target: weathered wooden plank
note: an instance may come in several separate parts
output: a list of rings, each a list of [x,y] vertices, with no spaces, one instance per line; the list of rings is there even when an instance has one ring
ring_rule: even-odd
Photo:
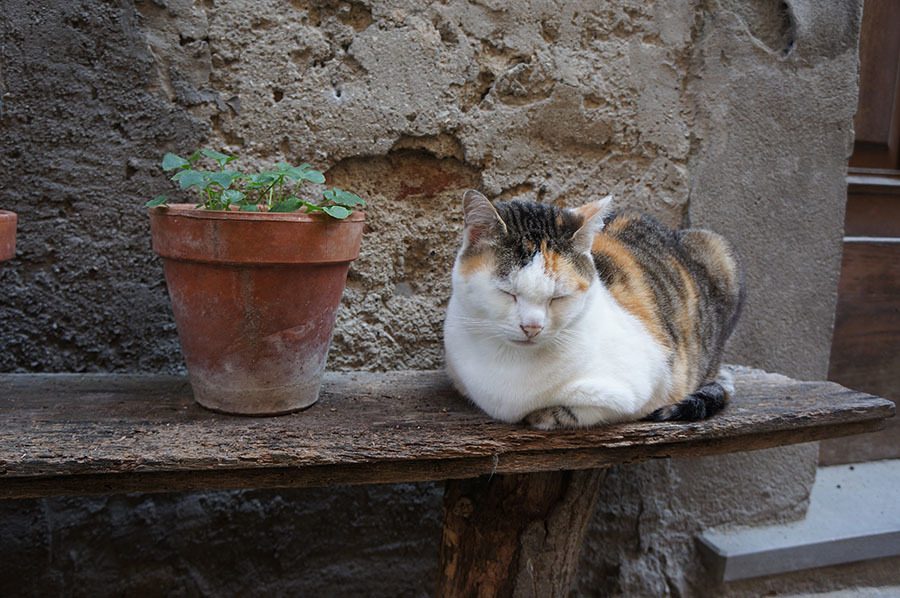
[[[829,378],[854,387],[877,392],[895,392],[900,382],[900,290],[900,238],[897,242],[869,241],[845,242],[833,341],[830,360]]]
[[[478,596],[515,596],[535,598],[568,597],[576,573],[585,533],[606,474],[605,468],[578,471],[552,471],[523,475],[499,475],[465,480],[447,481],[444,498],[444,522],[441,547],[441,566],[435,595],[439,597]]]
[[[300,467],[220,468],[186,471],[133,472],[92,474],[0,477],[0,498],[21,498],[128,493],[157,493],[182,491],[306,487],[462,479],[488,474],[514,474],[561,470],[578,470],[641,462],[652,459],[704,456],[762,449],[881,430],[883,423],[881,419],[774,432],[730,438],[656,446],[652,451],[634,447],[611,452],[602,447],[573,450],[505,454],[500,456],[457,459],[392,461]]]
[[[900,399],[900,237],[894,241],[857,238],[849,242],[845,241],[828,378],[842,384],[895,401]],[[889,420],[883,432],[826,442],[820,446],[820,464],[827,465],[900,457],[900,421]],[[893,218],[885,211],[880,220],[893,222],[893,233],[900,235],[900,217]],[[891,197],[900,216],[900,194]],[[853,207],[848,201],[848,228]],[[875,222],[877,213],[873,210],[871,221]]]
[[[879,429],[894,410],[890,402],[826,382],[800,382],[770,373],[744,371],[737,375],[738,396],[722,414],[708,421],[691,423],[631,423],[589,430],[544,432],[490,420],[456,394],[441,372],[337,373],[327,375],[320,402],[304,412],[272,418],[231,417],[206,411],[193,403],[189,386],[184,378],[150,376],[0,375],[0,497],[226,488],[269,487],[432,480],[470,477],[490,473],[517,473],[558,469],[582,469],[663,457],[699,455],[763,448]]]
[[[854,122],[856,141],[849,165],[856,167],[885,168],[897,168],[900,136],[900,101],[900,32],[896,26],[900,15],[900,6],[897,2],[868,0],[865,5],[861,27],[859,50],[860,59],[859,102]]]
[[[900,237],[900,178],[896,178],[897,186],[890,188],[891,193],[848,193],[845,221],[845,236],[852,237]]]

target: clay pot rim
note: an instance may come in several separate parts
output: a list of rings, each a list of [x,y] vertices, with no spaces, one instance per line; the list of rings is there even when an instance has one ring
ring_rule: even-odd
[[[13,220],[17,219],[17,214],[14,212],[0,209],[0,220]]]
[[[169,204],[168,207],[158,206],[147,209],[152,213],[160,215],[208,220],[255,221],[261,221],[310,222],[338,224],[342,222],[356,222],[366,220],[363,212],[358,210],[354,211],[345,219],[336,219],[324,213],[316,213],[310,214],[303,212],[280,213],[262,212],[212,211],[214,210],[195,209],[198,204]]]
[[[176,204],[168,209],[155,207],[149,210],[152,246],[153,251],[163,258],[222,264],[319,264],[348,262],[358,258],[360,240],[365,223],[363,212],[355,212],[345,219],[336,219],[326,214],[284,213],[251,213],[196,210],[193,204]]]

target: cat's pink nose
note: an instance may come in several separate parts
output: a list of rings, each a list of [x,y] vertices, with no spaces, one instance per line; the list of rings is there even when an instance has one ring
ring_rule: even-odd
[[[542,331],[543,327],[542,325],[534,324],[529,324],[527,325],[523,324],[519,326],[525,334],[528,339],[532,338],[538,334]]]

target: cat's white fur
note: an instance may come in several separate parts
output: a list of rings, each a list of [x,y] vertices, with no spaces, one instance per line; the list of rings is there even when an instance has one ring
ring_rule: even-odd
[[[637,419],[666,404],[671,384],[665,353],[640,320],[620,306],[595,274],[586,292],[566,287],[566,280],[554,280],[545,270],[540,251],[529,264],[502,281],[495,280],[486,268],[465,274],[458,256],[452,274],[452,292],[444,328],[447,370],[459,390],[493,418],[514,423],[537,411],[548,409],[548,418],[530,418],[531,424],[544,429],[561,426],[549,416],[553,408],[564,406],[578,419],[568,425],[589,426]],[[582,249],[589,253],[593,235],[601,226],[609,199],[605,203],[583,227],[590,227]],[[541,331],[529,337],[539,325]],[[466,231],[464,243],[471,237]]]

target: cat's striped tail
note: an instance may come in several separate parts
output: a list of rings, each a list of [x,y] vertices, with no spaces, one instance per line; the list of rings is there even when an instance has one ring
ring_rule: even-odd
[[[702,386],[680,402],[657,409],[644,418],[643,421],[696,421],[711,417],[723,409],[734,392],[734,385],[732,373],[721,368],[716,380]]]

